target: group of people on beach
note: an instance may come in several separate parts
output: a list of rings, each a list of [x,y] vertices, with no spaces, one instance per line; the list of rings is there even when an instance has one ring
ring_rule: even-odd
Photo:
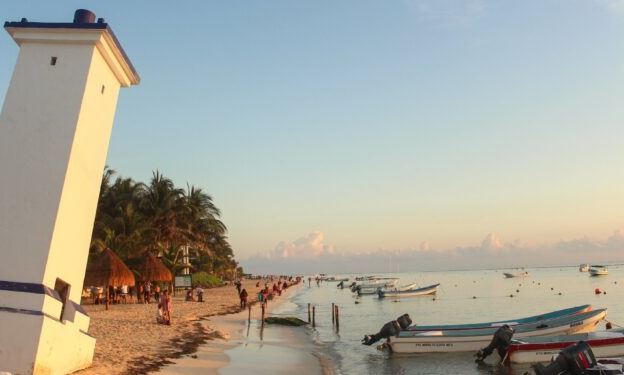
[[[160,284],[147,281],[134,286],[123,285],[115,286],[108,286],[108,303],[110,304],[143,303],[149,304],[153,300],[158,303],[160,301],[161,293],[161,288]],[[105,294],[106,289],[103,287],[92,286],[89,291],[89,292],[94,304],[98,305],[106,303],[107,296]]]
[[[204,292],[203,287],[202,289],[201,285],[197,285],[195,288],[187,290],[185,300],[187,302],[204,302],[203,298]]]

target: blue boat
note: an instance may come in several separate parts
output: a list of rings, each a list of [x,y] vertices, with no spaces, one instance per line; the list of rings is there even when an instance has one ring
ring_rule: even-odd
[[[466,324],[448,325],[433,325],[425,326],[413,325],[407,328],[408,331],[441,331],[464,330],[498,327],[506,324],[510,326],[515,326],[535,323],[540,321],[553,319],[573,315],[577,315],[591,310],[591,305],[583,305],[575,307],[559,310],[547,313],[519,319],[512,319],[501,321],[487,322]]]

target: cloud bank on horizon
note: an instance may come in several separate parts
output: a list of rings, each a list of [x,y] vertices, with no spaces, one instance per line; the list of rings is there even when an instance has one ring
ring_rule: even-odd
[[[573,265],[583,263],[604,263],[624,261],[624,232],[616,229],[605,241],[586,238],[560,241],[552,244],[528,245],[519,242],[505,243],[494,233],[489,233],[479,246],[458,247],[453,249],[436,249],[424,240],[415,248],[396,250],[379,250],[370,252],[348,253],[340,253],[335,251],[332,245],[324,243],[325,236],[321,231],[315,231],[293,241],[280,241],[273,250],[258,254],[240,262],[246,272],[257,274],[287,274],[345,273],[419,271],[540,266],[559,265]]]

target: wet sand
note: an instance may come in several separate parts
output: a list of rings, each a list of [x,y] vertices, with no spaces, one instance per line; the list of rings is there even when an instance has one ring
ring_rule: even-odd
[[[209,317],[239,312],[239,300],[234,286],[227,286],[219,288],[206,289],[204,295],[204,303],[184,302],[184,295],[174,297],[172,326],[156,324],[157,303],[112,305],[107,312],[102,305],[84,305],[91,318],[89,333],[96,338],[96,344],[93,365],[89,368],[76,373],[81,375],[140,374],[155,371],[179,358],[194,353],[199,346],[213,340],[228,337],[226,330],[213,322],[206,321]],[[254,300],[260,288],[256,288],[256,280],[245,280],[242,285],[250,294],[249,300]],[[221,349],[214,348],[217,355]],[[281,300],[288,298],[282,295]]]
[[[226,332],[227,339],[220,338],[210,342],[210,344],[200,346],[194,355],[174,360],[175,364],[163,368],[158,375],[180,375],[213,374],[231,375],[244,373],[263,374],[290,374],[294,373],[317,374],[333,374],[330,364],[319,352],[306,332],[309,327],[287,327],[272,325],[261,326],[261,309],[257,306],[252,310],[251,323],[248,323],[248,312],[208,318],[206,323]],[[292,288],[275,302],[270,300],[267,315],[278,315],[288,308],[289,299],[299,288]]]

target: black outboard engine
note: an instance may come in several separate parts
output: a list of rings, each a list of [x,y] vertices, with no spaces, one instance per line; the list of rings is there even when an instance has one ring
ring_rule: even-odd
[[[396,319],[396,320],[386,323],[377,334],[366,335],[362,341],[362,344],[370,346],[381,339],[386,339],[392,336],[396,336],[400,332],[408,328],[412,323],[412,321],[408,314],[404,314]]]
[[[539,364],[534,365],[533,368],[537,375],[556,375],[560,374],[575,375],[583,375],[588,373],[588,369],[597,365],[596,359],[590,346],[585,341],[581,341],[562,350],[553,362],[546,366]]]
[[[506,324],[499,328],[495,333],[490,343],[487,347],[480,350],[475,354],[476,358],[475,362],[480,362],[490,355],[496,349],[500,357],[503,358],[505,357],[507,350],[511,342],[514,332],[513,328]]]

